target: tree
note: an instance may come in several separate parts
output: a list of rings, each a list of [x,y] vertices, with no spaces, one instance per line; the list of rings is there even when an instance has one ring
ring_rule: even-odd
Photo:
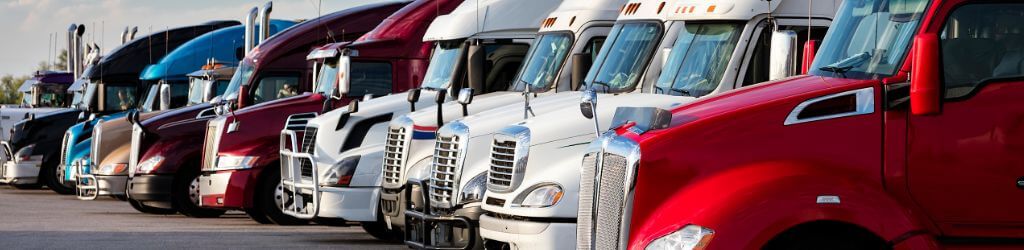
[[[21,104],[22,98],[22,93],[18,92],[18,90],[25,81],[31,78],[31,76],[15,76],[8,74],[0,77],[0,103],[5,104]]]

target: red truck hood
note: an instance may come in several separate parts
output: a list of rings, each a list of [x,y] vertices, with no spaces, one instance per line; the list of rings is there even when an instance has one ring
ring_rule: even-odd
[[[279,136],[289,116],[304,113],[317,113],[321,111],[324,99],[324,95],[309,93],[292,97],[274,100],[234,111],[234,114],[227,114],[225,124],[229,124],[235,121],[239,121],[238,130],[230,133],[221,132],[217,155],[259,156],[256,165],[265,165],[277,160],[278,156]]]

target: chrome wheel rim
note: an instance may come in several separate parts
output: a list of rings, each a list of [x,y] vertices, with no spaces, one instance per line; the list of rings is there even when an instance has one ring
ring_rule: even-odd
[[[190,201],[195,205],[199,206],[200,195],[199,186],[200,186],[199,182],[199,178],[197,175],[191,182],[189,186],[188,193]]]
[[[287,203],[287,201],[285,197],[283,188],[283,184],[279,181],[276,186],[274,193],[274,198],[276,207],[283,210],[285,206],[283,205]]]

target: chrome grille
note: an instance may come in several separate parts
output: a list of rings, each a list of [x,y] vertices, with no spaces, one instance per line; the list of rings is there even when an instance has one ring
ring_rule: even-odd
[[[596,241],[592,243],[596,249],[614,249],[619,247],[619,239],[623,216],[623,203],[626,197],[624,183],[626,184],[627,166],[625,157],[612,154],[605,154],[602,163],[600,175],[596,180],[598,185],[596,196],[600,199],[597,203],[596,225],[594,232]]]
[[[297,131],[301,131],[305,129],[308,121],[316,117],[318,113],[302,113],[298,114],[294,114],[289,116],[286,121],[285,127],[289,130]]]
[[[399,128],[389,128],[386,140],[383,164],[383,181],[387,184],[401,184],[401,171],[403,164],[404,156],[406,148],[405,146],[407,139],[410,135],[405,127]]]
[[[63,138],[63,140],[61,144],[60,155],[60,160],[59,164],[63,164],[67,165],[68,159],[68,152],[71,135],[71,133],[70,132],[66,132]],[[12,158],[10,159],[13,159],[13,155],[12,153]]]
[[[594,179],[597,166],[597,153],[591,153],[584,156],[581,166],[582,171],[579,190],[577,223],[577,249],[592,249],[590,244],[592,228],[592,215]]]
[[[306,153],[312,155],[315,147],[315,142],[318,129],[317,127],[307,127],[303,135],[301,149],[300,147],[301,152]],[[301,171],[300,176],[305,177],[312,177],[314,171],[313,170],[312,162],[307,159],[300,159],[300,167]]]
[[[223,125],[226,120],[227,119],[221,118],[208,121],[204,144],[203,162],[202,170],[211,170],[215,168],[216,164],[216,155],[218,150],[219,136]]]
[[[95,166],[99,166],[99,156],[101,152],[102,130],[103,121],[102,119],[97,122],[93,128],[90,148],[89,159],[90,165]],[[90,166],[81,166],[84,168],[88,168],[90,173],[97,170],[97,169]]]
[[[512,186],[513,175],[514,173],[516,141],[507,141],[501,142],[496,139],[493,141],[490,162],[490,167],[488,175],[488,183],[491,187],[495,187],[506,190]]]
[[[431,204],[450,205],[452,204],[456,181],[456,172],[459,169],[457,164],[460,151],[459,136],[448,136],[438,134],[435,145],[435,152],[433,156],[433,164],[431,174],[429,195],[431,200]]]
[[[129,159],[128,163],[129,167],[128,176],[133,177],[135,175],[141,154],[142,133],[141,127],[138,125],[133,125],[130,144]]]

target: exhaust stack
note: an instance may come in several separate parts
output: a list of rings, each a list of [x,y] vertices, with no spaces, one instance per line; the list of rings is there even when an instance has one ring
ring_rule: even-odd
[[[76,30],[75,43],[75,48],[76,54],[74,64],[75,62],[75,68],[76,70],[74,76],[76,78],[80,77],[84,71],[84,60],[83,56],[85,47],[82,36],[84,35],[85,31],[85,25],[79,24]]]
[[[130,27],[126,26],[120,37],[122,46],[123,45],[128,41],[129,32],[129,28]]]
[[[134,40],[136,35],[138,31],[138,27],[136,26],[134,27],[133,27],[127,40],[129,41]]]
[[[261,14],[259,26],[260,31],[259,35],[259,39],[257,43],[261,43],[267,39],[270,35],[270,15],[272,11],[272,5],[273,7],[272,1],[268,1],[264,6]]]
[[[73,74],[77,71],[74,67],[74,63],[75,52],[74,54],[75,43],[74,42],[75,32],[77,28],[77,24],[71,24],[66,34],[67,38],[67,44],[66,67],[66,71]],[[77,75],[74,75],[74,78],[77,79]]]
[[[245,46],[244,48],[246,56],[252,50],[255,44],[255,40],[253,36],[255,31],[254,28],[256,20],[259,10],[257,7],[253,7],[250,11],[246,17],[245,22],[245,29],[244,42]]]

